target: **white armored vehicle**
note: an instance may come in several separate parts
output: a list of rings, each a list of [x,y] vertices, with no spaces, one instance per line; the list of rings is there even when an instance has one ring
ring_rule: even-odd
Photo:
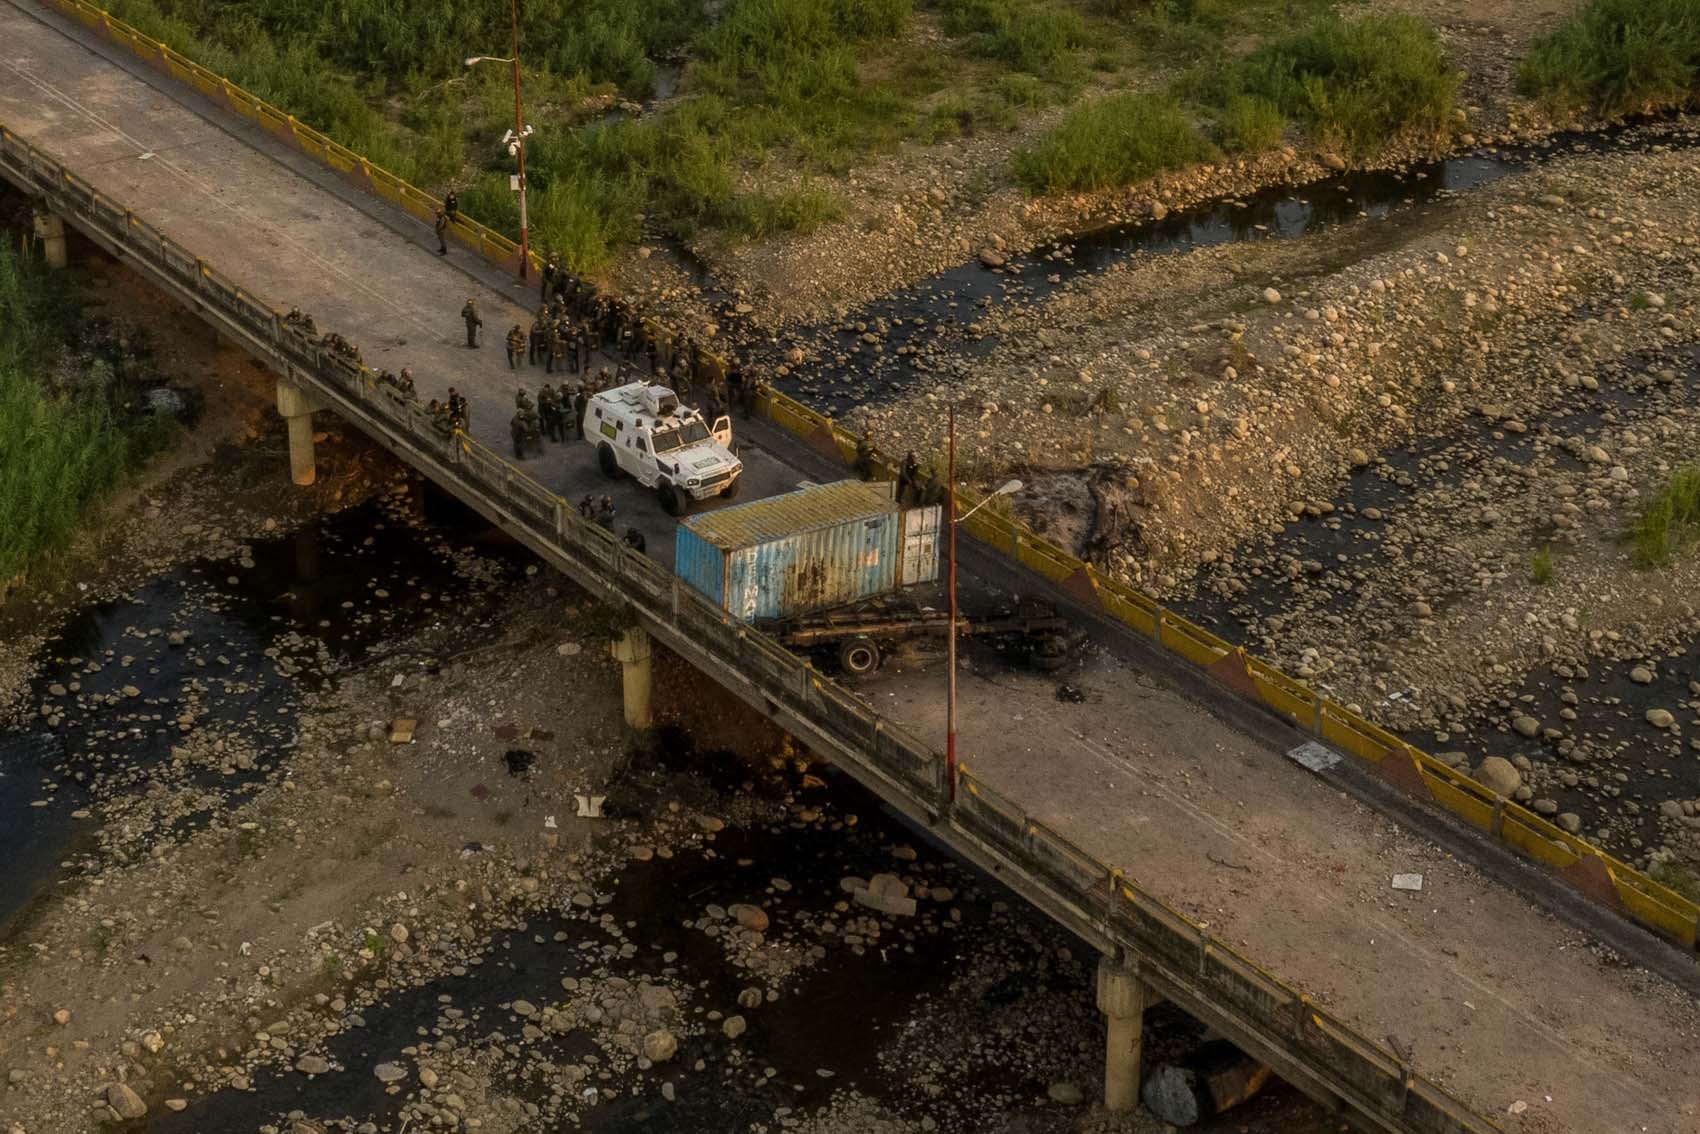
[[[734,496],[744,466],[731,451],[731,419],[723,415],[709,425],[698,410],[682,404],[669,388],[638,381],[595,394],[589,400],[585,409],[584,440],[595,448],[602,472],[612,479],[627,473],[644,486],[655,488],[663,506],[670,515],[683,515],[692,500]]]

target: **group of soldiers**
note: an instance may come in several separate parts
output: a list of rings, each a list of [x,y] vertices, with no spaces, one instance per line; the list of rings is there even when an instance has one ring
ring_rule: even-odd
[[[449,387],[445,400],[431,399],[426,407],[426,412],[433,426],[440,434],[449,435],[458,430],[465,431],[469,426],[469,406],[466,398],[453,387]],[[411,375],[404,369],[403,374],[408,376],[411,383]]]
[[[574,437],[582,439],[584,415],[592,389],[589,382],[580,384],[576,392],[568,390],[564,382],[558,392],[546,382],[540,390],[535,403],[523,388],[516,393],[516,411],[510,423],[515,459],[524,459],[526,449],[534,447],[540,455],[543,450],[543,440],[564,442]]]

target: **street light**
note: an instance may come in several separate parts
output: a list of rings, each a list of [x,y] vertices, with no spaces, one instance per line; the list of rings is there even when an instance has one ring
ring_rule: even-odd
[[[522,280],[527,278],[529,257],[528,222],[525,165],[525,139],[534,131],[524,123],[519,52],[519,29],[517,11],[518,0],[509,0],[512,32],[512,54],[509,58],[477,55],[466,58],[465,65],[469,68],[486,61],[512,64],[515,101],[515,128],[504,136],[509,152],[517,158],[520,223],[520,250],[519,275]]]
[[[948,799],[954,803],[956,788],[957,754],[956,699],[958,626],[956,532],[958,525],[994,499],[1015,494],[1024,487],[1020,480],[1010,479],[959,518],[956,513],[955,438],[954,422],[955,408],[953,403],[948,407],[946,503],[948,531],[948,612],[949,628],[947,654],[948,681],[947,686],[947,737],[946,774]]]

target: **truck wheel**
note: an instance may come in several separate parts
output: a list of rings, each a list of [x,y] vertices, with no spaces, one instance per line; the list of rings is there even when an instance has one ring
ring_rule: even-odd
[[[741,476],[729,482],[725,488],[719,494],[721,498],[729,500],[733,499],[737,496],[740,489]]]
[[[838,659],[842,671],[849,676],[862,677],[870,675],[879,669],[882,659],[877,643],[868,638],[855,638],[845,641],[839,648]]]
[[[619,479],[622,473],[612,446],[604,442],[598,445],[597,453],[599,466],[603,474],[609,479]]]
[[[689,506],[689,501],[685,494],[675,486],[664,482],[658,486],[658,497],[663,508],[669,515],[677,517],[685,514]]]
[[[1066,665],[1069,659],[1069,644],[1066,638],[1057,634],[1047,634],[1037,640],[1032,647],[1032,657],[1035,667],[1043,671],[1055,671]]]

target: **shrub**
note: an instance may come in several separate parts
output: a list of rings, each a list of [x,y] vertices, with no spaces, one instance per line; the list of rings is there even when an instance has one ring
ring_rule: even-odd
[[[1538,585],[1547,585],[1552,581],[1554,574],[1554,565],[1552,551],[1549,545],[1543,548],[1531,557],[1530,566],[1530,575],[1531,581]]]
[[[1255,96],[1235,95],[1230,98],[1219,122],[1220,139],[1225,148],[1237,152],[1254,153],[1269,149],[1280,143],[1287,121],[1279,108],[1266,99]]]
[[[1589,0],[1546,37],[1536,42],[1520,66],[1519,83],[1525,94],[1542,97],[1567,110],[1590,104],[1609,115],[1681,102],[1693,97],[1700,74],[1700,0]]]
[[[59,339],[55,323],[68,315],[66,303],[10,246],[0,246],[0,584],[22,573],[40,555],[67,543],[87,506],[115,484],[139,450],[114,419],[109,406],[110,383],[69,393],[55,390],[47,377],[57,360]]]
[[[1629,533],[1638,566],[1649,568],[1667,565],[1676,555],[1688,552],[1700,541],[1700,464],[1691,464],[1675,472],[1665,486],[1646,504],[1640,517]]]
[[[1333,14],[1318,18],[1298,32],[1261,47],[1237,67],[1220,94],[1249,94],[1266,100],[1286,116],[1307,126],[1318,138],[1360,154],[1373,153],[1404,128],[1441,129],[1449,126],[1461,75],[1446,68],[1438,39],[1430,26],[1403,14],[1370,14],[1350,20]]]
[[[1167,97],[1131,92],[1110,95],[1077,108],[1033,146],[1014,155],[1014,174],[1031,193],[1089,190],[1132,184],[1167,169],[1179,168],[1214,158],[1215,150],[1177,103]]]
[[[943,0],[944,30],[954,36],[973,36],[973,50],[980,55],[998,59],[1027,73],[1053,75],[1065,71],[1074,51],[1088,42],[1087,26],[1079,13],[1067,7],[1038,5],[1029,0]]]

